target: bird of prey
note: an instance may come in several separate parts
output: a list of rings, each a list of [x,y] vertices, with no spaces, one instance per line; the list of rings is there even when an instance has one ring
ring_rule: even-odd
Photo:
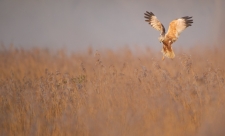
[[[164,60],[164,56],[168,57],[169,58],[174,58],[175,56],[174,51],[173,53],[172,45],[178,38],[181,32],[188,27],[192,25],[193,22],[192,17],[186,16],[176,19],[170,22],[168,30],[166,34],[165,33],[165,29],[163,25],[152,12],[150,12],[146,11],[145,16],[145,18],[148,20],[144,20],[147,22],[155,29],[159,31],[160,31],[160,35],[159,39],[160,43],[162,42],[163,44],[163,48],[161,52],[163,53],[163,57],[162,60]]]

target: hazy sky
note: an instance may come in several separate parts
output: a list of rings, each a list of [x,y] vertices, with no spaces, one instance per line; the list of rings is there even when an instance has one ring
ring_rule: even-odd
[[[16,46],[29,47],[38,46],[43,47],[58,48],[66,47],[71,50],[82,49],[91,45],[96,48],[103,47],[108,47],[113,48],[128,45],[134,45],[156,47],[161,47],[161,45],[158,41],[159,32],[150,27],[144,20],[144,11],[152,11],[164,25],[167,29],[170,21],[183,16],[193,16],[194,24],[183,32],[178,40],[173,46],[191,47],[197,44],[204,44],[211,45],[218,44],[224,33],[224,27],[225,19],[223,14],[224,12],[223,5],[225,5],[224,1],[190,0],[154,0],[74,0],[0,0],[0,42],[7,46],[12,43]]]

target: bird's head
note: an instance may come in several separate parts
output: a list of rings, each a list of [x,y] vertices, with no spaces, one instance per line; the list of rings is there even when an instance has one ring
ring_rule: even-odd
[[[164,37],[162,36],[161,35],[158,39],[160,43],[164,40]]]

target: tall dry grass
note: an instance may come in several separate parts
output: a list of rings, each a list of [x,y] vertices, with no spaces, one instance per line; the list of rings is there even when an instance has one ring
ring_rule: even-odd
[[[225,123],[224,113],[225,91],[224,78],[225,80],[225,55],[223,52],[224,46],[214,48],[209,48],[201,49],[196,47],[188,51],[176,51],[176,58],[173,60],[167,59],[161,62],[161,53],[147,49],[143,51],[139,50],[134,53],[129,48],[124,48],[117,51],[108,50],[94,51],[90,48],[87,52],[81,53],[72,53],[69,55],[63,50],[52,52],[46,49],[33,49],[29,50],[10,48],[11,49],[1,48],[0,59],[0,135],[5,136],[12,135],[23,136],[27,135],[38,136],[58,135],[65,136],[75,135],[88,136],[129,136],[146,135],[157,136],[161,135],[166,136],[172,136],[176,135],[191,136],[196,135],[198,136],[225,135],[224,127]]]

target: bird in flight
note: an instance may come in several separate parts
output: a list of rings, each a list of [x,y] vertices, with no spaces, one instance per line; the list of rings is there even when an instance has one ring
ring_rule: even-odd
[[[173,53],[172,45],[178,38],[181,32],[187,28],[187,27],[191,26],[193,22],[192,17],[187,16],[176,19],[170,22],[168,30],[166,34],[165,33],[165,29],[163,25],[152,12],[150,12],[146,11],[145,16],[145,18],[148,20],[144,20],[147,22],[155,29],[159,31],[160,31],[160,35],[159,39],[160,43],[162,42],[163,44],[163,48],[161,52],[163,53],[163,57],[162,60],[164,60],[164,56],[168,57],[169,58],[174,58],[175,56],[174,51]]]

